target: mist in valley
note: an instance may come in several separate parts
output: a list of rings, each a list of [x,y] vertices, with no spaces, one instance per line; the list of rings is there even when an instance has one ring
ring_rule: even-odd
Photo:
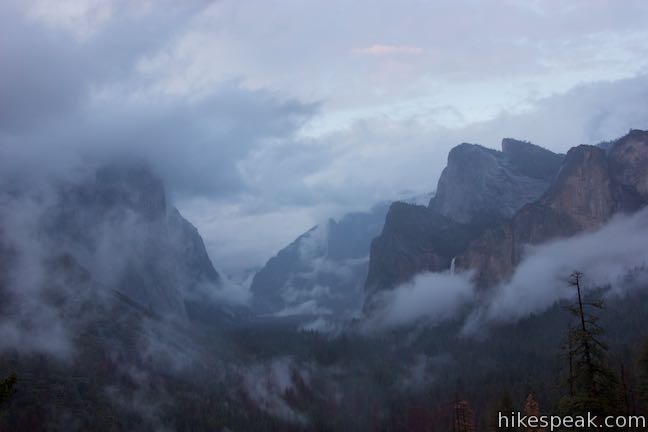
[[[648,290],[648,126],[645,21],[648,10],[642,2],[580,4],[497,3],[289,2],[275,4],[234,2],[6,1],[0,5],[0,430],[257,431],[494,431],[497,411],[527,411],[531,399],[543,414],[576,415],[588,410],[620,416],[648,413],[646,329]],[[596,340],[595,365],[586,362],[579,347]],[[583,370],[602,370],[595,380]]]

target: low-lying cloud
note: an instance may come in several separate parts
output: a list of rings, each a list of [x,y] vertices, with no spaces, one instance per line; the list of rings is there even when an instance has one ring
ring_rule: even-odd
[[[291,357],[279,357],[266,362],[247,366],[239,370],[244,394],[261,410],[291,423],[305,424],[308,420],[306,416],[290,404],[287,397],[289,393],[298,394],[302,388],[308,386],[311,372],[308,368],[298,364]]]
[[[543,312],[560,300],[574,297],[575,292],[568,285],[567,281],[571,273],[575,271],[583,272],[585,276],[586,289],[603,288],[610,294],[622,294],[628,288],[625,277],[630,272],[643,269],[648,265],[648,249],[645,244],[648,237],[648,208],[630,216],[619,215],[597,231],[578,235],[569,239],[553,241],[539,246],[529,247],[526,258],[522,261],[509,281],[497,287],[492,298],[482,307],[476,310],[468,319],[465,329],[468,333],[477,328],[483,323],[504,323],[516,320],[534,313]]]
[[[628,273],[645,271],[648,264],[648,250],[645,245],[648,234],[648,208],[633,215],[618,215],[597,231],[581,234],[571,238],[555,240],[538,246],[528,246],[526,255],[509,280],[500,284],[487,293],[480,292],[475,288],[469,272],[454,274],[448,273],[426,273],[415,276],[411,281],[378,296],[380,306],[366,325],[370,329],[386,329],[407,325],[421,321],[432,325],[455,319],[465,319],[463,333],[472,334],[487,326],[510,323],[536,313],[542,313],[561,300],[572,298],[575,294],[566,281],[574,270],[585,274],[586,290],[603,289],[606,296],[622,295],[638,284],[628,282]]]
[[[45,197],[27,197],[23,199],[17,199],[0,193],[0,253],[3,262],[0,263],[0,289],[2,289],[3,305],[2,316],[0,320],[0,351],[15,350],[21,353],[43,353],[64,359],[69,357],[74,349],[70,337],[69,326],[62,315],[62,311],[48,298],[51,294],[51,286],[66,286],[48,276],[44,262],[48,258],[38,234],[39,221],[43,216],[43,208],[50,201]]]
[[[425,273],[417,275],[410,281],[397,287],[393,290],[380,293],[375,299],[376,311],[366,325],[368,329],[379,328],[391,328],[405,325],[422,320],[427,323],[434,324],[457,317],[462,308],[472,301],[474,297],[474,290],[470,273],[452,274],[448,272],[442,273]]]

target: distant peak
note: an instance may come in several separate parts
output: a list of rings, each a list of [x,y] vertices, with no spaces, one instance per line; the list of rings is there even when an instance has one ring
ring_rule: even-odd
[[[639,129],[630,129],[627,134],[616,139],[611,141],[605,141],[597,145],[607,151],[619,151],[620,149],[625,147],[629,144],[635,142],[643,142],[644,144],[648,143],[648,131]]]
[[[448,164],[455,163],[464,163],[468,161],[474,161],[476,158],[481,159],[485,158],[490,159],[487,155],[498,157],[501,153],[499,151],[488,148],[478,144],[462,143],[451,149],[448,155]]]
[[[143,159],[135,158],[128,158],[124,157],[112,160],[99,166],[97,170],[97,177],[105,181],[115,182],[116,181],[135,181],[144,179],[151,180],[158,180],[149,163]]]
[[[517,148],[523,147],[530,148],[537,147],[529,141],[524,140],[520,140],[513,138],[503,138],[501,144],[502,152],[508,153]]]
[[[469,143],[464,142],[464,143],[459,144],[452,148],[450,152],[451,153],[455,152],[455,153],[459,152],[476,151],[489,151],[491,150],[479,144]]]
[[[629,133],[627,135],[630,137],[635,137],[648,138],[648,131],[639,129],[630,129]]]

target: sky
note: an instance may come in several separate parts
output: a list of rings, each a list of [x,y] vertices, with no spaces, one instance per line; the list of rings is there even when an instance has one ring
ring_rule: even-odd
[[[96,0],[24,1],[4,0],[0,5],[0,169],[7,175],[38,175],[68,171],[91,158],[127,153],[147,159],[166,183],[173,204],[199,228],[215,266],[232,275],[259,265],[317,222],[384,201],[433,191],[451,147],[465,141],[498,148],[502,137],[519,137],[562,153],[574,145],[612,139],[634,128],[648,129],[648,4],[643,1],[486,1],[286,0],[156,1]]]

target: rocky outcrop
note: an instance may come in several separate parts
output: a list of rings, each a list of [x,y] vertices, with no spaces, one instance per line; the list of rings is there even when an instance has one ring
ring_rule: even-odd
[[[640,199],[644,201],[648,201],[648,131],[636,130],[631,130],[627,135],[614,142],[609,153],[610,166],[616,180],[622,185],[637,193]]]
[[[184,218],[176,208],[170,207],[167,212],[167,222],[176,264],[181,269],[178,273],[178,283],[183,289],[183,298],[188,299],[209,297],[209,291],[217,289],[222,282],[221,277],[214,267],[208,255],[202,238],[196,227]]]
[[[369,293],[391,288],[407,280],[417,273],[428,271],[434,272],[449,269],[452,259],[464,249],[477,228],[469,225],[460,224],[426,207],[399,202],[392,204],[387,215],[383,232],[371,243],[371,256],[365,289]]]
[[[560,165],[563,156],[526,142],[507,138],[502,141],[502,152],[471,144],[462,144],[453,148],[448,155],[448,162],[439,179],[436,196],[430,203],[430,207],[437,212],[460,223],[470,223],[476,218],[490,217],[495,218],[509,218],[524,205],[538,199],[547,188]]]

